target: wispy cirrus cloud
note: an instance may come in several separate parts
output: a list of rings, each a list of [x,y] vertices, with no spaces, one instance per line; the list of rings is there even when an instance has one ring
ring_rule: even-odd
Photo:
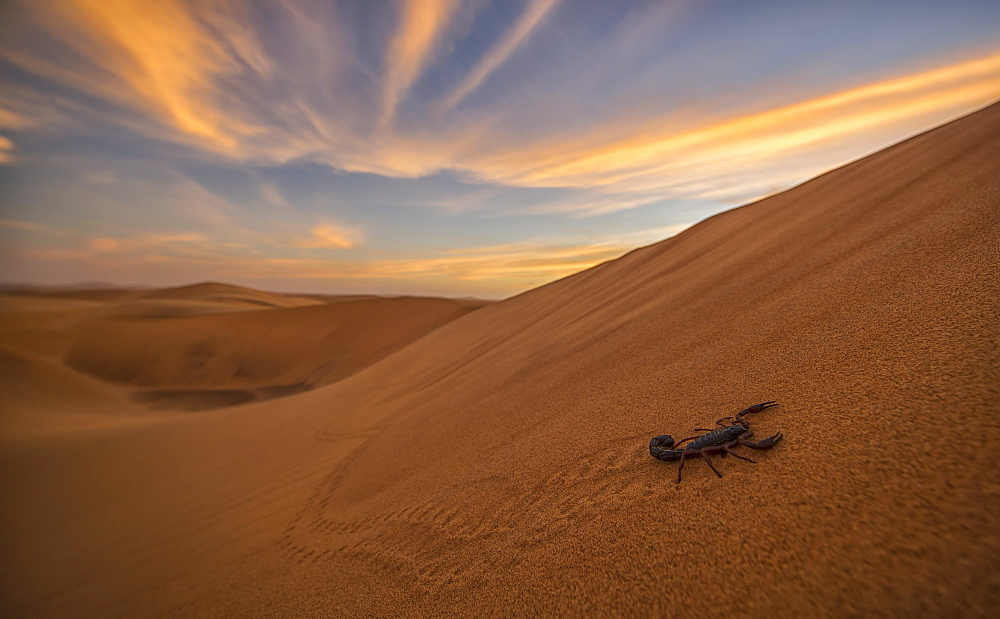
[[[611,100],[599,116],[581,118],[584,109],[566,108],[567,92],[551,96],[563,109],[549,110],[550,100],[539,98],[537,108],[561,120],[526,131],[520,118],[508,117],[505,97],[454,110],[532,40],[545,40],[547,19],[560,9],[558,0],[530,0],[465,73],[453,80],[448,62],[463,34],[462,6],[455,0],[409,0],[399,3],[391,27],[376,31],[366,66],[364,45],[342,31],[347,9],[316,2],[279,3],[271,7],[220,0],[209,4],[170,0],[149,5],[139,0],[39,2],[25,9],[36,17],[40,30],[60,39],[78,58],[72,63],[40,45],[0,49],[1,58],[44,79],[158,120],[146,127],[134,116],[92,112],[103,120],[152,137],[185,143],[222,160],[262,166],[312,160],[339,170],[397,178],[420,177],[448,170],[476,182],[523,187],[587,188],[608,197],[596,211],[582,201],[578,212],[605,212],[661,199],[736,197],[742,199],[795,182],[843,160],[837,144],[851,139],[855,157],[952,114],[989,102],[999,92],[1000,55],[994,53],[807,98],[788,92],[785,104],[760,107],[752,90],[742,94],[748,103],[723,115],[675,108],[651,117],[647,105]],[[625,64],[628,51],[650,53],[658,29],[677,29],[678,10],[635,8],[619,28],[592,43]],[[396,124],[399,106],[413,97],[413,86],[427,78],[452,85],[416,107],[405,124]],[[21,106],[8,112],[9,120],[24,127],[36,122],[22,96]],[[509,97],[537,88],[531,63],[523,66],[526,85],[515,84]],[[43,96],[34,98],[40,120],[47,113],[42,107]],[[591,89],[609,75],[588,76]],[[285,34],[275,40],[275,22]]]
[[[590,137],[571,137],[562,144],[552,141],[479,159],[477,167],[468,167],[470,174],[496,182],[525,186],[590,187],[616,193],[652,192],[671,197],[714,197],[721,191],[760,191],[760,181],[743,188],[734,188],[732,178],[765,177],[770,182],[787,183],[824,170],[823,150],[829,143],[860,137],[859,144],[867,143],[862,134],[875,130],[876,138],[890,134],[906,121],[975,104],[984,104],[1000,94],[1000,53],[905,76],[700,126],[695,118],[682,123],[672,116],[652,120],[628,135],[615,135],[613,128],[600,125]],[[791,156],[798,158],[799,166],[786,165]],[[721,176],[730,179],[724,188],[718,181]],[[869,148],[884,145],[875,140]]]
[[[202,21],[181,0],[165,0],[151,4],[132,0],[105,2],[86,0],[72,0],[47,6],[44,10],[53,12],[53,17],[74,28],[71,44],[107,75],[124,83],[125,88],[118,90],[107,84],[103,88],[149,107],[183,132],[229,150],[236,145],[232,119],[226,117],[211,99],[202,97],[219,78],[238,69],[239,50],[246,47],[229,45],[223,40],[210,36]]]
[[[449,110],[460,103],[483,83],[493,71],[497,69],[538,26],[543,19],[561,0],[531,0],[519,19],[489,51],[460,83],[446,96],[441,105],[444,110]]]
[[[53,226],[31,221],[8,219],[0,219],[0,230],[5,230],[24,232],[36,233],[55,236],[65,236],[69,233],[63,229]]]
[[[378,124],[384,127],[393,121],[399,103],[416,80],[428,62],[445,29],[452,17],[457,6],[457,0],[407,0],[403,5],[398,31],[389,43],[385,62],[386,66],[386,75],[383,84],[381,117]]]

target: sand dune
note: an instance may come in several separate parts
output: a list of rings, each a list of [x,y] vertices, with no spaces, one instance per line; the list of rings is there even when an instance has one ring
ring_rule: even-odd
[[[310,387],[338,380],[355,372],[430,331],[469,311],[447,299],[402,298],[365,300],[261,311],[204,315],[161,320],[152,325],[143,320],[105,320],[90,324],[67,352],[67,364],[79,370],[115,382],[154,388],[242,388],[299,384]]]
[[[475,307],[465,301],[430,298],[387,298],[373,297],[329,303],[218,284],[206,284],[180,288],[144,291],[100,302],[48,291],[32,296],[23,292],[0,296],[0,333],[9,347],[68,366],[61,371],[101,379],[107,388],[128,387],[128,398],[157,410],[203,410],[280,397],[332,383],[354,373]],[[48,384],[55,395],[58,382],[39,380],[32,384]],[[64,399],[69,409],[77,406],[75,396]],[[67,292],[87,296],[85,290]]]
[[[186,615],[452,615],[571,614],[670,616],[698,612],[749,616],[942,615],[988,616],[1000,603],[1000,480],[994,458],[1000,436],[998,317],[1000,300],[1000,106],[993,106],[760,202],[713,217],[676,237],[462,317],[332,385],[290,397],[81,434],[5,438],[2,449],[4,614],[18,616]],[[750,462],[717,458],[720,480],[699,460],[687,466],[683,483],[675,484],[676,464],[653,461],[646,451],[651,435],[684,432],[766,399],[781,403],[751,419],[762,436],[781,429],[786,441]],[[96,343],[82,342],[75,365],[139,384],[198,383],[156,365],[167,348],[135,362],[143,372],[126,376]],[[303,307],[233,315],[221,338],[254,337],[254,317],[273,312],[301,312],[305,331],[328,307]],[[139,326],[116,323],[101,334],[122,351],[144,336]],[[226,327],[207,317],[179,318],[206,332]],[[281,357],[284,332],[259,343]],[[217,374],[239,383],[231,367]]]
[[[124,391],[73,370],[52,358],[0,347],[0,390],[3,394],[3,414],[2,432],[5,437],[18,440],[30,437],[67,435],[79,432],[85,434],[97,428],[117,428],[121,426],[149,421],[148,417],[138,415],[141,407],[131,402]]]
[[[297,295],[286,295],[261,291],[235,285],[213,282],[203,282],[203,283],[171,288],[150,290],[136,293],[136,298],[208,301],[249,304],[267,307],[296,307],[320,304],[320,301]]]

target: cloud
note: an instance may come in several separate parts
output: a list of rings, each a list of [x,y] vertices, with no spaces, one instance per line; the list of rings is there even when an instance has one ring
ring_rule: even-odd
[[[13,156],[12,152],[14,149],[14,144],[10,139],[0,135],[0,164],[5,164],[13,162]]]
[[[53,236],[65,236],[69,233],[65,230],[52,226],[35,222],[19,220],[5,219],[0,219],[0,229],[5,229],[38,233]]]
[[[38,125],[31,119],[11,109],[4,107],[2,102],[0,102],[0,129],[5,129],[24,130]]]
[[[210,87],[217,76],[237,70],[238,66],[222,42],[212,37],[184,3],[178,0],[161,0],[152,4],[138,0],[109,1],[73,0],[55,7],[81,28],[80,49],[86,50],[89,59],[126,83],[145,104],[157,108],[169,122],[186,133],[231,150],[237,141],[223,126],[232,126],[222,118],[222,111],[198,96]]]
[[[291,208],[291,206],[284,196],[278,184],[272,181],[261,180],[258,185],[260,194],[266,204],[276,208],[287,209]]]
[[[590,187],[612,192],[659,192],[662,197],[711,197],[709,186],[718,186],[718,179],[731,173],[764,175],[774,180],[773,166],[793,154],[799,157],[821,150],[825,144],[852,136],[872,148],[885,144],[865,139],[865,132],[878,128],[882,137],[909,119],[988,102],[996,96],[1000,82],[1000,54],[995,55],[886,81],[692,128],[690,121],[681,126],[672,116],[655,120],[630,135],[616,137],[608,127],[599,127],[606,135],[590,137],[594,146],[581,145],[576,137],[562,145],[548,140],[535,148],[526,148],[486,157],[465,168],[478,178],[520,186]],[[815,160],[806,160],[804,168],[817,166]],[[796,177],[806,172],[800,169],[790,174]],[[780,180],[789,180],[787,171]]]
[[[86,134],[99,124],[134,135],[187,145],[190,158],[228,166],[318,163],[337,170],[409,179],[446,172],[463,180],[497,186],[587,190],[583,199],[512,207],[513,212],[601,214],[670,199],[746,200],[791,184],[995,99],[1000,83],[1000,54],[987,55],[820,96],[803,96],[794,88],[783,90],[780,104],[770,86],[738,92],[743,103],[725,110],[682,105],[669,98],[655,111],[648,101],[603,93],[630,90],[621,75],[634,66],[654,78],[674,58],[656,46],[678,27],[682,3],[665,3],[634,10],[579,43],[586,55],[554,57],[551,63],[523,62],[518,52],[529,40],[543,46],[564,33],[552,15],[570,13],[570,3],[558,7],[557,0],[530,0],[467,73],[454,75],[471,29],[464,17],[474,13],[458,0],[400,0],[397,20],[387,27],[383,11],[301,0],[260,5],[229,1],[165,0],[151,4],[138,0],[22,0],[23,14],[32,16],[22,35],[0,45],[0,58],[34,77],[8,86],[0,100],[0,126],[29,132],[51,123],[67,133]],[[193,201],[210,205],[209,216],[219,226],[235,212],[203,188],[190,186]],[[516,73],[519,81],[498,83],[498,96],[485,102],[468,98],[480,87]],[[283,209],[288,202],[276,186],[262,184],[259,190],[263,202]],[[351,34],[352,26],[366,25],[364,40]],[[12,160],[12,148],[0,148],[0,160]],[[570,63],[594,61],[585,72]],[[405,103],[408,115],[397,118]]]
[[[523,13],[518,21],[506,34],[480,61],[465,78],[444,100],[441,106],[444,110],[448,110],[456,106],[483,83],[492,72],[497,69],[536,28],[546,15],[561,0],[532,0]]]
[[[206,252],[210,242],[204,235],[197,233],[178,234],[144,235],[132,238],[97,237],[84,240],[85,249],[79,250],[79,256],[84,257],[93,252],[100,254],[127,254],[134,258],[141,256],[147,257],[172,255],[177,256],[195,256]]]
[[[91,103],[86,113],[153,138],[183,142],[235,160],[258,157],[260,149],[271,150],[272,160],[297,156],[314,147],[315,134],[303,129],[308,123],[301,113],[283,115],[299,103],[300,90],[281,83],[293,78],[303,83],[316,83],[310,71],[330,77],[331,58],[340,57],[331,40],[333,25],[320,32],[294,11],[294,3],[275,5],[267,17],[288,21],[310,36],[292,37],[283,45],[300,56],[293,59],[300,68],[290,76],[276,69],[278,60],[266,46],[261,29],[265,16],[236,1],[196,2],[189,0],[164,0],[150,4],[141,0],[22,0],[26,23],[36,29],[30,38],[23,37],[0,46],[0,59],[61,87],[57,92],[67,87],[115,107],[112,111]],[[31,100],[21,95],[16,118],[31,121],[35,111],[53,116],[52,92],[40,92]],[[291,105],[275,105],[272,97],[276,91],[292,97]],[[58,96],[55,108],[78,107],[81,102]],[[325,53],[319,57],[308,53],[317,47]],[[325,7],[317,7],[317,16],[330,11]]]
[[[253,248],[239,243],[219,242],[198,233],[125,237],[91,237],[74,247],[41,249],[10,248],[15,263],[26,259],[60,273],[59,281],[66,281],[67,272],[82,280],[99,278],[156,283],[211,279],[248,282],[265,280],[291,282],[304,279],[313,282],[353,282],[361,289],[417,293],[438,290],[443,283],[451,294],[509,295],[619,257],[638,245],[658,240],[663,235],[676,233],[685,226],[669,226],[595,242],[580,238],[542,239],[483,247],[452,248],[417,258],[380,258],[332,259],[309,255],[280,255],[273,252],[261,253],[259,243]],[[0,277],[17,278],[5,268]]]
[[[386,77],[383,86],[382,110],[379,124],[384,127],[391,124],[400,101],[419,76],[451,18],[457,6],[457,0],[407,0],[403,5],[399,29],[389,44],[385,61],[386,69]]]
[[[363,238],[360,230],[356,228],[345,227],[327,223],[317,226],[312,229],[310,237],[293,242],[292,246],[301,248],[324,249],[351,249],[357,247]]]

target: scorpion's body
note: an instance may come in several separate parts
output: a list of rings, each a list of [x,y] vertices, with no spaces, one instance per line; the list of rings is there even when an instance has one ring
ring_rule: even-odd
[[[686,451],[700,450],[704,448],[729,443],[739,438],[749,430],[742,425],[730,425],[712,431],[695,439],[686,447]]]
[[[664,461],[679,461],[677,482],[681,482],[681,473],[686,457],[701,456],[718,476],[722,476],[711,461],[710,454],[729,455],[752,462],[756,461],[734,453],[731,448],[742,445],[759,450],[769,449],[782,439],[781,432],[759,442],[748,440],[754,435],[749,423],[744,418],[744,414],[757,413],[777,404],[773,401],[755,405],[741,411],[734,416],[720,419],[715,423],[722,427],[712,430],[698,428],[694,431],[707,430],[707,434],[689,437],[676,442],[670,435],[661,435],[651,439],[649,449],[651,456]],[[688,441],[692,441],[684,449],[672,449]],[[735,423],[727,425],[721,422],[732,419]]]

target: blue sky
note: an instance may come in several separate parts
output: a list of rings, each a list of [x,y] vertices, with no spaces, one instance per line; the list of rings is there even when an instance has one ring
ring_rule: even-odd
[[[761,2],[528,0],[260,1],[23,0],[0,7],[0,280],[56,284],[89,281],[158,285],[221,280],[280,291],[508,296],[675,234],[707,216],[782,189],[990,102],[1000,95],[1000,4],[993,2]]]

